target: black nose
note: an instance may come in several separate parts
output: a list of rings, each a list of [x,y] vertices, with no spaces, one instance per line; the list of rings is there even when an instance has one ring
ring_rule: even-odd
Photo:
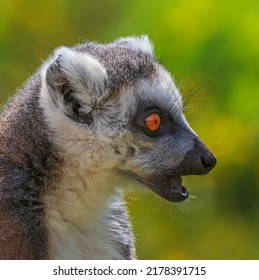
[[[216,164],[217,161],[213,154],[205,154],[207,155],[202,155],[200,158],[201,162],[203,166],[206,171],[211,171],[209,170],[213,169]]]

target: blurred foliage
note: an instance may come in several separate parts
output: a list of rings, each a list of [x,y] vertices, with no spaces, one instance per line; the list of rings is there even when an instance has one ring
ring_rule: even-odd
[[[137,242],[137,253],[140,259],[259,259],[259,153],[258,149],[259,137],[258,123],[259,117],[259,0],[231,0],[227,1],[215,0],[162,0],[158,1],[142,0],[123,1],[117,0],[48,0],[44,1],[22,0],[0,0],[0,102],[4,102],[40,64],[55,47],[62,45],[70,45],[87,40],[94,40],[105,42],[121,36],[147,33],[154,43],[156,55],[174,75],[184,95],[197,86],[201,88],[188,105],[187,118],[194,129],[218,157],[218,165],[210,175],[203,177],[189,177],[184,180],[189,190],[196,198],[182,204],[173,205],[163,201],[151,193],[131,192],[127,197]]]

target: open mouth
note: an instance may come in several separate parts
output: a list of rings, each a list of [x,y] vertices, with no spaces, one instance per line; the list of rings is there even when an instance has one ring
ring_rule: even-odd
[[[162,177],[155,179],[157,180],[151,182],[149,181],[147,185],[159,196],[164,199],[171,202],[181,202],[187,199],[189,195],[188,191],[187,190],[182,184],[182,180],[181,176],[164,176],[166,177]]]
[[[152,176],[149,178],[144,178],[132,172],[125,172],[124,170],[124,174],[131,176],[129,177],[133,177],[147,186],[155,193],[160,197],[170,202],[181,202],[187,199],[189,196],[188,190],[182,184],[182,178],[180,175],[176,175]]]

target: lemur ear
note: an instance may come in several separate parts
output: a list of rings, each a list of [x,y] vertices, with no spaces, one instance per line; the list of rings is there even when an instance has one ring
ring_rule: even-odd
[[[134,50],[141,51],[148,54],[152,55],[153,53],[153,45],[148,36],[147,35],[143,35],[139,37],[133,37],[135,36],[129,37],[121,38],[114,42],[116,42],[116,43],[124,45],[124,46]]]
[[[46,85],[50,96],[55,106],[63,111],[68,116],[80,122],[88,122],[90,118],[91,120],[92,104],[96,104],[95,99],[102,95],[106,73],[106,72],[102,65],[95,59],[86,53],[76,52],[68,48],[62,47],[56,51],[54,60],[48,65],[46,72]]]

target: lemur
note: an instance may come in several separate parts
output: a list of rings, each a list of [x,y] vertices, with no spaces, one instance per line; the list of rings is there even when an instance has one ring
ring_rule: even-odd
[[[182,175],[207,174],[215,165],[217,160],[189,126],[183,113],[182,97],[174,81],[168,72],[153,55],[153,45],[145,35],[138,37],[128,37],[104,44],[88,42],[70,48],[60,47],[54,53],[27,82],[4,108],[0,120],[0,259],[136,259],[133,234],[120,188],[125,187],[144,185],[165,200],[172,202],[180,202],[188,199],[188,191],[182,184]]]

